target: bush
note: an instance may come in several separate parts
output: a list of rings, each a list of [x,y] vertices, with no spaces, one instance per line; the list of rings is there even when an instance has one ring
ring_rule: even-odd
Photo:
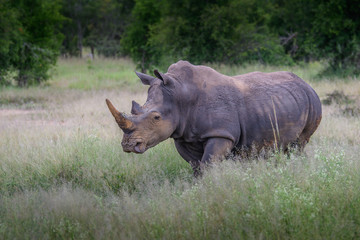
[[[10,1],[6,0],[0,0],[0,19],[1,23],[0,34],[0,84],[10,84],[6,77],[11,72],[15,72],[15,79],[18,86],[26,86],[39,83],[48,79],[48,69],[55,64],[59,51],[63,35],[58,31],[64,18],[59,12],[61,7],[60,0],[53,1],[47,0],[37,0],[33,1],[27,0]]]

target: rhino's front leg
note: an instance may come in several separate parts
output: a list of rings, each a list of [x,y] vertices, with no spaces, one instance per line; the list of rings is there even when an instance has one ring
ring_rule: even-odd
[[[194,173],[194,176],[197,177],[201,175],[200,165],[200,161],[203,154],[202,149],[199,149],[195,147],[190,143],[182,142],[175,140],[175,145],[177,150],[182,157],[183,158],[190,164],[193,169]]]
[[[201,168],[202,169],[211,162],[211,159],[225,157],[225,156],[233,147],[233,143],[234,142],[229,139],[223,138],[209,138],[206,142],[204,146],[204,153],[202,157],[200,166]]]

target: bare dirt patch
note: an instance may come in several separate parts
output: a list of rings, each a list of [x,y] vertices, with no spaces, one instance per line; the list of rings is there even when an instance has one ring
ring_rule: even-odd
[[[0,128],[11,128],[30,127],[28,126],[34,127],[59,126],[68,125],[69,123],[68,121],[60,120],[52,120],[48,119],[46,110],[39,110],[33,109],[35,110],[19,109],[0,109]]]
[[[42,110],[34,110],[16,109],[0,109],[0,117],[14,116],[18,115],[22,115],[37,114],[45,112]]]

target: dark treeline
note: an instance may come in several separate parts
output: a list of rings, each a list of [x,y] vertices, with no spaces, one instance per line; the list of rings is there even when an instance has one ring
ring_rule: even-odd
[[[5,84],[9,76],[14,78],[20,86],[36,83],[46,80],[49,67],[53,65],[59,55],[82,57],[84,47],[90,48],[92,56],[99,55],[113,57],[130,56],[140,67],[143,72],[155,66],[166,66],[178,59],[186,59],[196,64],[209,63],[242,64],[252,62],[259,62],[265,64],[291,64],[316,60],[325,60],[328,64],[328,73],[359,74],[360,64],[360,0],[183,0],[54,0],[0,0],[0,83]]]

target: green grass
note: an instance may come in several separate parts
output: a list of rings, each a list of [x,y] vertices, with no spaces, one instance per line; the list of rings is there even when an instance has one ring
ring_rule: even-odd
[[[121,111],[129,112],[132,98],[143,104],[146,99],[146,90],[134,76],[134,65],[126,60],[95,60],[89,69],[87,60],[68,59],[60,61],[54,77],[47,86],[24,89],[2,88],[0,94],[0,239],[326,239],[360,239],[360,123],[358,116],[344,115],[339,104],[324,105],[322,123],[306,148],[304,155],[292,155],[288,158],[281,154],[274,154],[268,159],[235,159],[217,163],[199,179],[193,179],[191,168],[177,153],[172,140],[168,140],[140,155],[123,153],[120,142],[122,135],[106,106],[104,99],[109,97]],[[248,66],[244,68],[218,66],[219,71],[233,75],[255,70],[265,71],[288,70],[293,71],[307,79],[323,99],[336,89],[353,98],[360,96],[360,83],[357,79],[320,81],[314,77],[322,66],[315,64],[302,67],[280,67]],[[131,82],[124,84],[127,78]]]
[[[102,89],[125,88],[131,90],[136,90],[139,82],[137,77],[134,73],[135,69],[135,64],[126,59],[108,59],[96,58],[92,61],[83,59],[60,59],[57,67],[54,71],[54,76],[49,85],[55,86],[59,88],[70,89],[95,90]]]

